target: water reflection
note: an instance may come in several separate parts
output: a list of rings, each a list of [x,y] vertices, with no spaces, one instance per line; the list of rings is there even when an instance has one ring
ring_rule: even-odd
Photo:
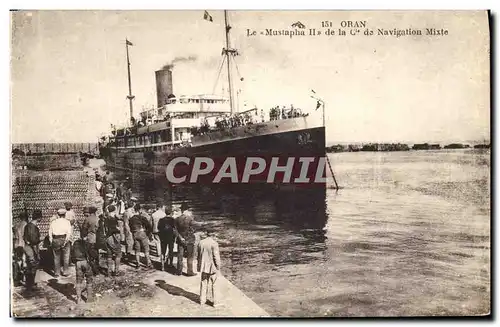
[[[250,229],[261,229],[265,226],[276,225],[291,231],[300,232],[311,237],[324,237],[323,230],[327,221],[326,206],[326,191],[324,187],[313,189],[282,191],[278,192],[274,189],[251,185],[247,186],[236,185],[232,187],[224,186],[183,186],[169,187],[164,176],[146,176],[138,174],[127,174],[122,171],[115,171],[116,180],[124,181],[128,177],[131,182],[134,195],[144,203],[153,203],[158,199],[162,199],[169,203],[176,204],[186,200],[193,210],[202,221],[223,220],[237,224],[244,224]]]
[[[274,316],[379,316],[469,314],[485,313],[489,307],[490,246],[489,209],[490,191],[489,156],[472,152],[438,152],[430,154],[425,152],[393,153],[344,153],[332,155],[332,161],[340,183],[344,188],[338,193],[331,189],[308,193],[280,193],[260,189],[222,189],[204,187],[167,189],[164,178],[131,176],[136,194],[143,201],[152,202],[159,196],[175,203],[184,200],[189,202],[198,220],[203,221],[206,227],[217,231],[221,246],[224,275],[246,294]]]

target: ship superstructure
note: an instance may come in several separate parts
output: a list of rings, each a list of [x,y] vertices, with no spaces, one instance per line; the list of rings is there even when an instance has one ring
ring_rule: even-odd
[[[129,75],[129,94],[131,117],[130,125],[126,127],[114,128],[109,137],[103,139],[102,154],[107,160],[108,165],[123,169],[158,174],[165,174],[165,168],[172,159],[179,156],[210,156],[220,158],[228,156],[243,157],[257,156],[269,158],[278,157],[284,160],[291,157],[306,157],[319,158],[325,156],[324,104],[318,101],[318,105],[307,112],[292,106],[277,106],[267,111],[254,107],[239,112],[235,103],[232,84],[231,62],[239,52],[230,45],[228,14],[224,12],[226,40],[222,53],[223,61],[227,63],[227,72],[229,97],[211,94],[177,95],[174,91],[174,77],[169,66],[155,72],[157,97],[157,108],[143,110],[137,118],[133,118],[130,67],[128,48],[132,43],[126,39],[127,55],[127,67]],[[317,162],[310,167],[312,172],[316,168]]]

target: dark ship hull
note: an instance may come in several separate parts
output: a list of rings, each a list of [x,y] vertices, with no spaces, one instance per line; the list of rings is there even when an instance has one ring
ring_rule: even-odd
[[[277,219],[285,221],[300,218],[300,222],[292,221],[293,226],[300,228],[322,228],[326,220],[326,182],[299,185],[292,183],[277,183],[262,181],[247,183],[194,183],[172,184],[168,182],[165,173],[168,163],[175,157],[203,157],[218,158],[231,156],[240,159],[251,157],[280,158],[280,162],[293,158],[307,157],[317,159],[325,157],[325,127],[308,124],[308,116],[284,120],[267,122],[220,132],[211,133],[194,139],[193,146],[180,148],[170,151],[137,151],[125,148],[107,148],[103,153],[108,167],[113,169],[117,175],[132,176],[135,188],[143,191],[141,195],[143,201],[153,201],[158,197],[175,199],[199,197],[207,199],[222,199],[228,195],[233,196],[252,206],[263,199],[274,201]],[[317,166],[312,165],[306,177],[314,180]],[[294,175],[298,177],[299,171],[295,171]]]
[[[195,138],[191,146],[181,147],[174,149],[166,149],[153,145],[147,145],[138,150],[132,147],[110,147],[102,149],[101,153],[109,167],[152,175],[165,176],[166,167],[173,158],[180,157],[194,158],[199,157],[221,158],[234,157],[240,159],[245,159],[250,157],[279,158],[281,162],[290,158],[310,157],[315,158],[315,162],[326,155],[325,146],[325,127],[313,126],[308,126],[306,116],[279,121],[273,121],[237,128],[222,132],[215,132]],[[316,169],[313,162],[307,176],[314,180]]]

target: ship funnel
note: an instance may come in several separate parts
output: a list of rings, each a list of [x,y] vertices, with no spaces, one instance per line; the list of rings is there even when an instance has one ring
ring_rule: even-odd
[[[163,107],[166,103],[169,95],[173,94],[172,76],[172,72],[169,68],[160,70],[155,72],[156,79],[157,99],[157,107]]]

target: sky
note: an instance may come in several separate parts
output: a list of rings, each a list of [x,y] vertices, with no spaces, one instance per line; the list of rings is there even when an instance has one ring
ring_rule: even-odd
[[[490,139],[490,97],[489,34],[487,12],[413,11],[235,11],[229,12],[232,45],[240,52],[234,72],[237,78],[236,89],[241,89],[240,102],[267,110],[270,106],[292,104],[307,111],[315,110],[316,102],[310,97],[312,88],[325,102],[327,143],[343,142],[451,142]],[[21,11],[11,13],[11,142],[95,142],[100,135],[109,131],[111,124],[125,123],[128,118],[128,94],[125,48],[125,37],[135,44],[130,49],[135,116],[142,108],[156,105],[155,71],[176,58],[191,57],[190,61],[176,63],[173,69],[173,87],[175,95],[209,93],[214,90],[224,44],[224,16],[222,11],[209,11],[214,22],[203,20],[203,11]],[[321,26],[322,21],[329,21],[336,33],[343,21],[366,21],[366,27],[376,35],[366,36],[360,27],[360,35],[308,36],[247,36],[247,29],[259,31],[290,29],[292,24],[299,21],[309,28],[326,31]],[[424,29],[424,36],[376,36],[378,29]],[[447,29],[448,36],[425,36],[425,28]],[[215,88],[216,93],[223,91],[224,72]]]

